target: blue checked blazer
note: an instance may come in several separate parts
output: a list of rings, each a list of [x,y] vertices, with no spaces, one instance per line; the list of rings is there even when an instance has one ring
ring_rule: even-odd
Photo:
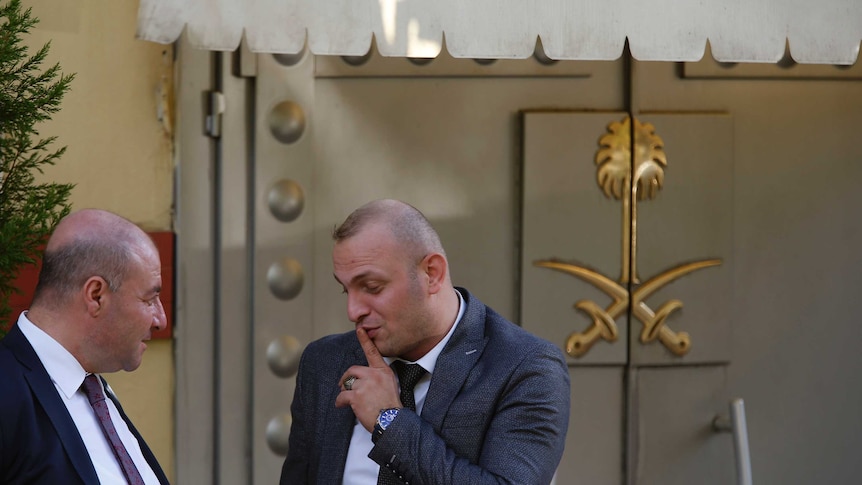
[[[466,303],[465,314],[437,361],[421,416],[404,408],[374,446],[369,457],[381,465],[387,463],[410,484],[458,485],[498,483],[536,485],[550,483],[562,455],[569,419],[570,388],[567,364],[560,349],[506,320],[464,289],[458,288]],[[355,419],[351,408],[336,408],[334,404],[341,375],[352,365],[368,365],[354,331],[322,338],[310,344],[302,354],[293,402],[289,451],[282,470],[280,485],[341,484]]]
[[[73,420],[49,376],[34,350],[16,324],[0,342],[0,483],[7,485],[71,485],[75,484],[100,485],[93,464]],[[169,482],[153,454],[111,393],[107,393],[139,442],[145,458],[163,485]]]

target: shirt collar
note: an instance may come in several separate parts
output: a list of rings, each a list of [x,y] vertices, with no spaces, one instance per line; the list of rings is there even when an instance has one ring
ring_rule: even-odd
[[[55,386],[60,389],[67,399],[71,398],[78,390],[82,384],[87,373],[73,355],[56,340],[33,323],[27,318],[26,311],[20,315],[17,324],[21,331],[30,343]]]
[[[433,373],[436,365],[436,361],[450,339],[463,316],[466,309],[466,305],[463,296],[456,289],[455,292],[458,296],[459,300],[459,311],[453,324],[446,336],[434,347],[422,357],[415,362],[407,362],[410,363],[416,363],[426,370],[429,375]],[[394,358],[384,357],[385,362],[389,365],[396,360],[404,360]]]

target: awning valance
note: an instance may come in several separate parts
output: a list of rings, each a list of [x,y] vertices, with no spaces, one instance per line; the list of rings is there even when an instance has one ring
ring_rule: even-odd
[[[306,47],[314,54],[341,55],[365,55],[374,39],[383,56],[436,57],[444,46],[453,57],[474,58],[526,58],[533,54],[539,37],[546,55],[552,59],[611,60],[621,56],[627,38],[632,56],[638,60],[693,61],[702,59],[708,40],[714,59],[724,62],[776,62],[784,56],[787,45],[796,63],[855,64],[862,40],[862,0],[267,0],[139,0],[138,38],[163,43],[174,42],[186,28],[190,44],[210,50],[235,50],[244,34],[252,52],[297,53]]]

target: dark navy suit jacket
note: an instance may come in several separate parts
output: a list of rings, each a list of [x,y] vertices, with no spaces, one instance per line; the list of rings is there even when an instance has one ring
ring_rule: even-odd
[[[16,324],[0,342],[0,483],[7,485],[68,485],[75,484],[98,485],[99,481],[90,457],[71,416],[36,353]],[[107,393],[139,442],[144,456],[163,485],[169,483],[153,454],[111,393]]]
[[[465,290],[458,288],[466,302],[465,314],[437,361],[420,416],[404,408],[374,446],[369,457],[379,464],[388,464],[410,484],[458,485],[496,483],[537,485],[550,483],[563,451],[569,416],[570,390],[568,368],[560,349],[506,320]],[[341,483],[355,419],[351,408],[335,408],[334,401],[340,390],[338,383],[341,376],[351,365],[368,365],[354,331],[322,338],[308,345],[301,359],[293,402],[289,451],[282,470],[281,485]]]

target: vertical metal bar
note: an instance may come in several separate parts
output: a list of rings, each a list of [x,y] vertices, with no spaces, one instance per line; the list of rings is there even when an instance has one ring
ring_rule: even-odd
[[[218,305],[221,289],[221,257],[222,247],[221,232],[222,206],[222,144],[220,138],[214,138],[212,142],[213,146],[213,212],[212,229],[213,251],[213,276],[212,297],[215,304],[215,310],[213,314],[213,368],[215,372],[213,387],[213,456],[213,485],[221,484],[219,469],[221,441],[221,433],[220,426],[222,405],[221,400],[222,361],[221,348],[222,343],[221,334],[221,312]],[[220,93],[222,89],[222,74],[223,54],[219,52],[212,52],[213,74],[213,89]]]
[[[177,44],[178,49],[177,74],[179,107],[176,139],[181,141],[178,147],[176,218],[177,243],[176,280],[175,373],[176,379],[175,410],[176,442],[175,455],[175,483],[213,483],[214,457],[213,399],[214,391],[213,322],[215,307],[212,286],[214,277],[213,220],[213,189],[211,181],[213,143],[203,130],[205,106],[203,94],[212,90],[212,58],[209,53],[193,48],[184,34]]]
[[[747,428],[743,399],[737,398],[730,401],[729,406],[729,416],[725,415],[718,415],[713,420],[713,427],[716,431],[723,432],[731,432],[733,436],[737,485],[752,485],[752,476]]]
[[[623,456],[624,484],[629,485],[636,485],[639,465],[639,430],[637,384],[638,375],[637,368],[632,365],[633,354],[632,341],[632,310],[629,304],[626,313],[626,359],[624,377],[624,402],[623,441],[624,445]],[[624,59],[623,66],[624,71],[623,106],[629,117],[634,118],[635,100],[635,64],[630,52],[627,40],[623,52]],[[622,281],[629,295],[633,292],[634,274],[631,237],[635,229],[635,222],[629,209],[627,215],[630,219],[624,223],[628,229],[623,231],[623,235],[629,237],[622,245],[629,249],[620,272],[626,275],[626,281]],[[634,163],[631,163],[629,181],[625,197],[629,197],[628,204],[630,208],[633,203],[631,199],[633,193],[632,186],[634,182]],[[634,157],[634,125],[633,118],[630,124],[630,155]]]
[[[731,401],[729,405],[731,423],[732,425],[737,474],[737,483],[740,485],[752,485],[752,474],[748,439],[747,426],[744,407],[744,402],[740,397]]]
[[[216,302],[218,316],[217,369],[217,398],[218,412],[215,424],[218,438],[217,449],[217,479],[222,484],[252,484],[251,426],[247,418],[250,412],[252,395],[251,379],[252,357],[250,343],[252,334],[250,297],[253,293],[249,267],[249,207],[252,203],[249,184],[250,152],[248,94],[254,79],[234,76],[232,67],[238,52],[222,54],[218,67],[220,79],[217,84],[225,108],[220,116],[219,163],[217,175],[218,241],[217,263],[218,287]]]
[[[247,153],[246,167],[247,171],[246,186],[246,207],[245,216],[247,225],[246,240],[245,266],[247,270],[246,301],[247,307],[248,331],[245,349],[249,363],[244,372],[246,380],[246,398],[245,402],[246,410],[244,422],[247,430],[245,450],[248,472],[247,483],[254,483],[255,476],[253,463],[254,387],[253,361],[255,342],[255,314],[251,304],[254,300],[256,289],[256,274],[254,262],[254,249],[256,245],[256,233],[255,204],[257,195],[256,186],[256,153],[255,136],[257,128],[256,115],[256,105],[257,89],[255,80],[248,80],[246,94],[246,111],[245,115],[247,129],[245,141]],[[249,53],[246,58],[251,57],[256,59],[257,54]]]

